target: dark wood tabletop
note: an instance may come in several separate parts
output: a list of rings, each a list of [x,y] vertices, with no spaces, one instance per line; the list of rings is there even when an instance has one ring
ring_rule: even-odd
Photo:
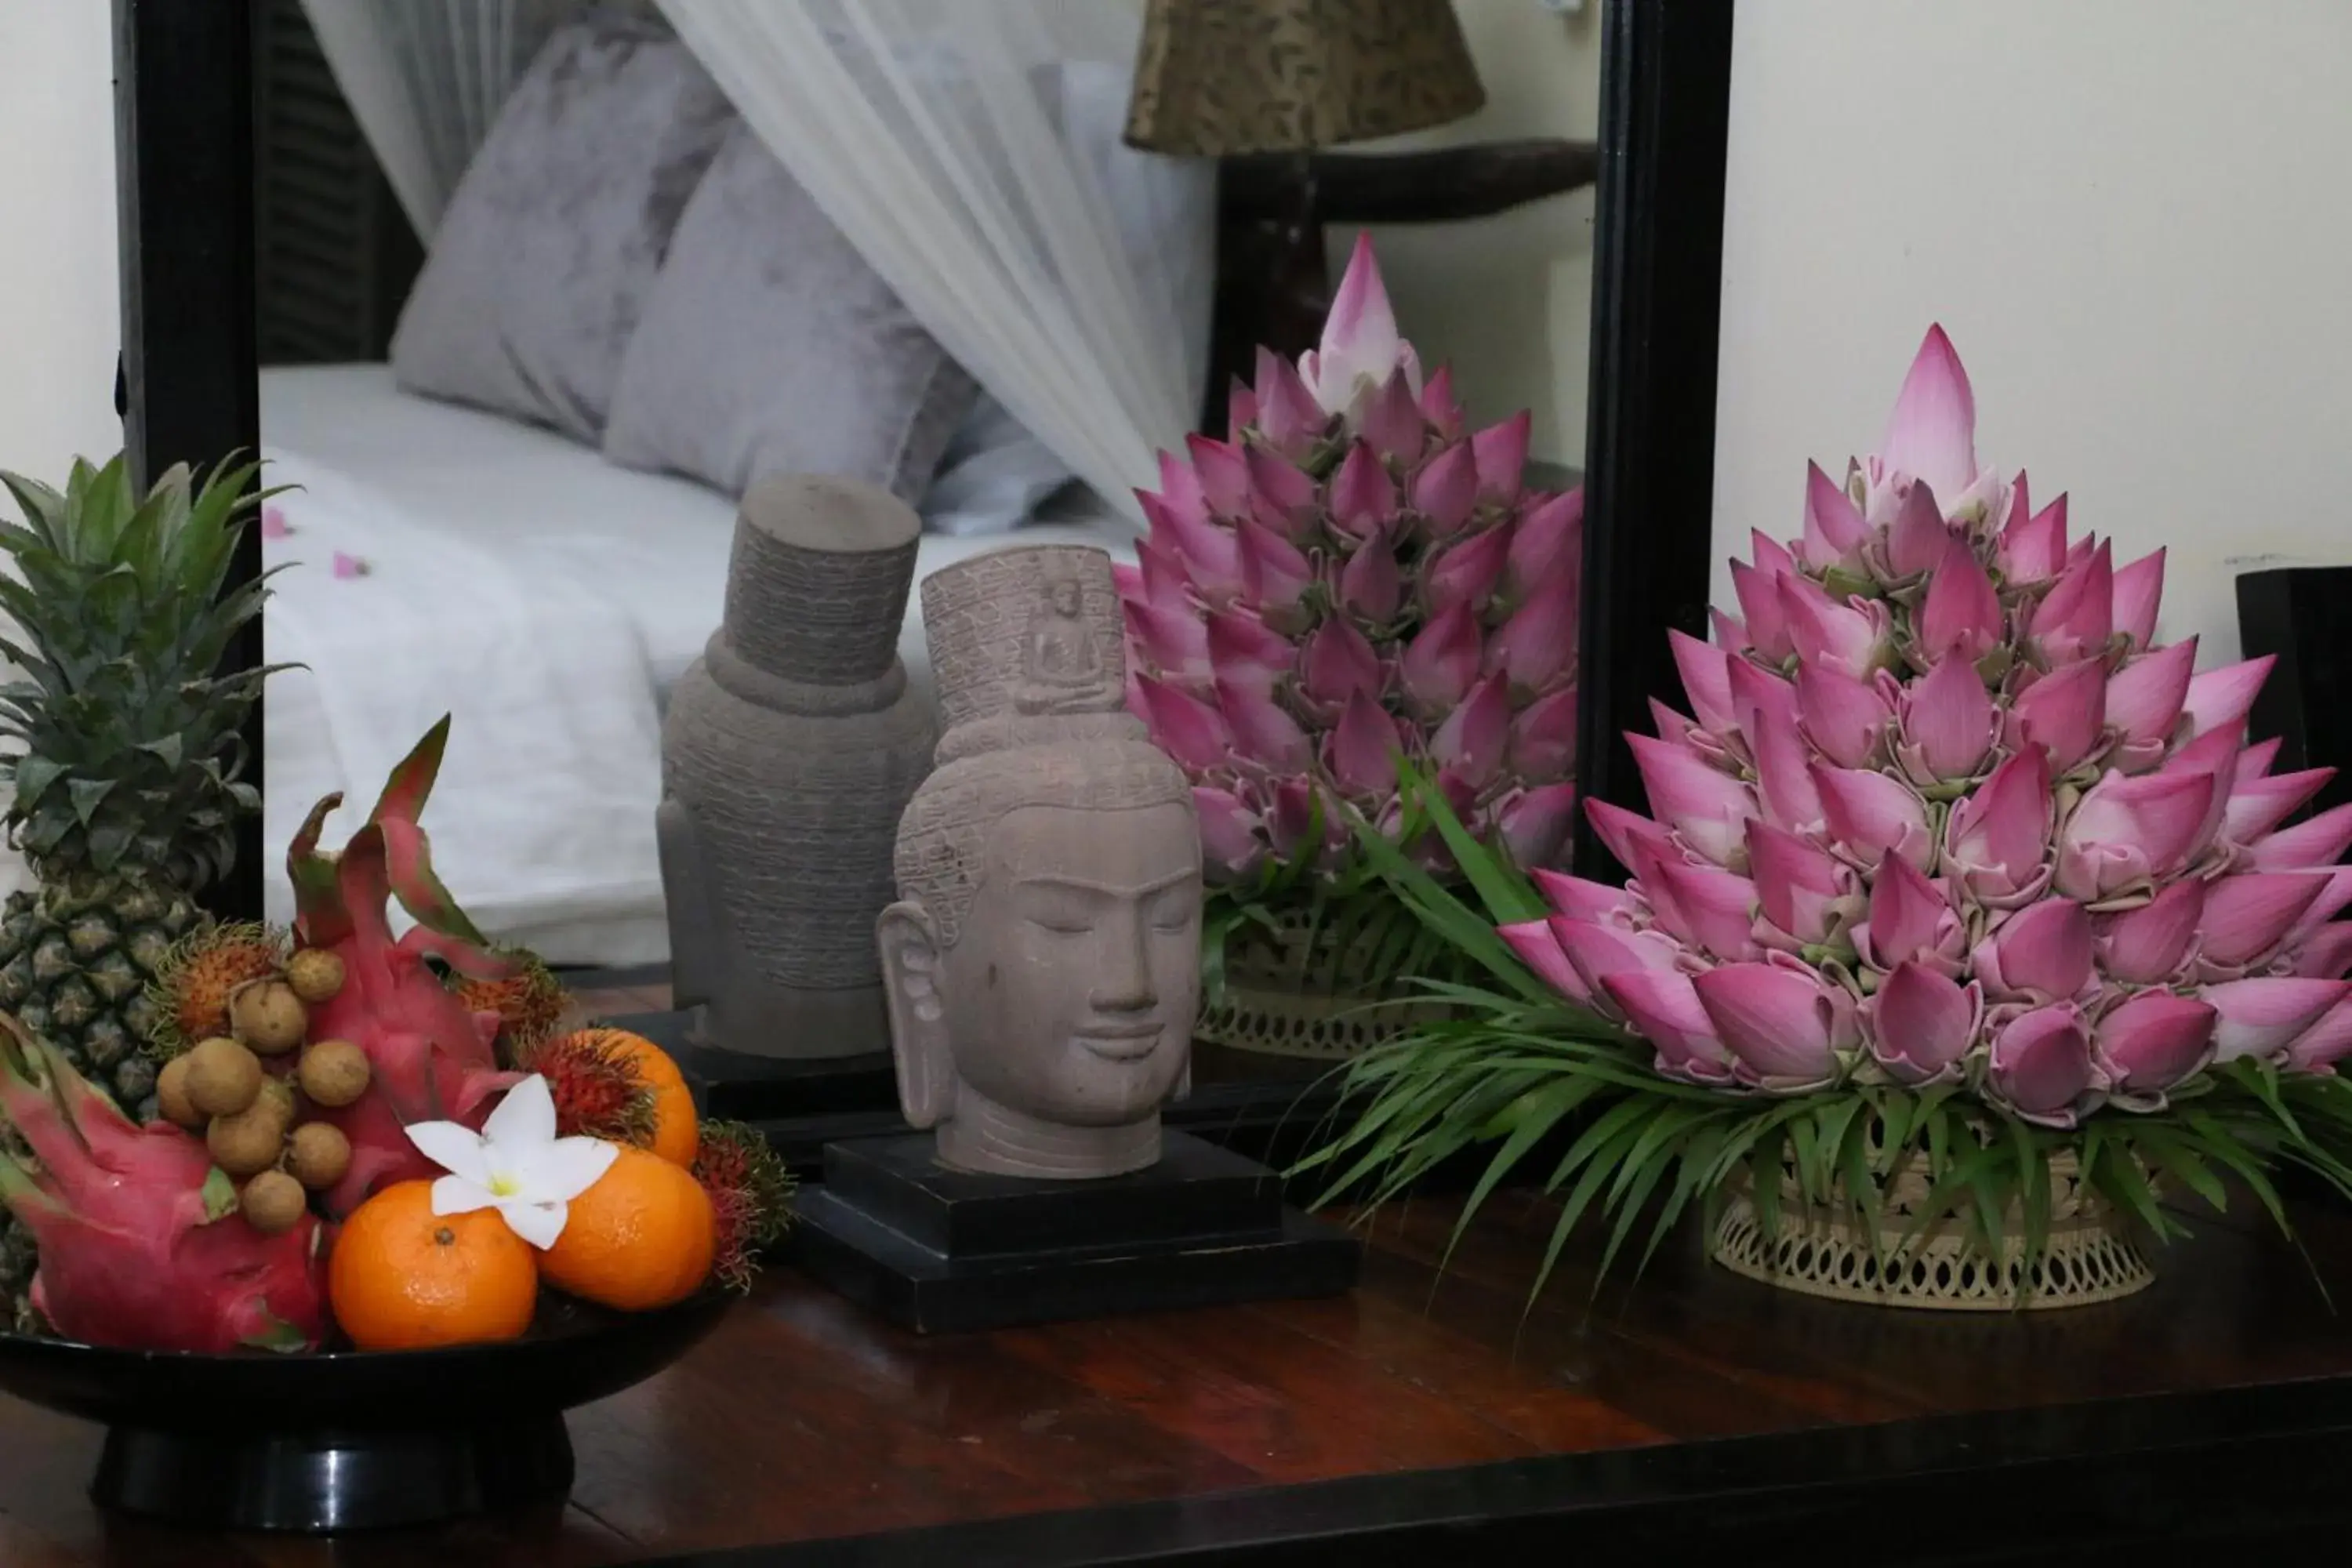
[[[1933,1314],[1827,1304],[1745,1282],[1703,1262],[1695,1235],[1667,1247],[1643,1279],[1592,1291],[1588,1253],[1574,1247],[1540,1304],[1522,1310],[1549,1214],[1509,1195],[1496,1199],[1440,1273],[1453,1202],[1429,1199],[1381,1216],[1360,1288],[1354,1295],[926,1340],[896,1331],[779,1267],[710,1341],[667,1374],[572,1417],[579,1475],[570,1505],[436,1531],[340,1540],[207,1537],[100,1515],[83,1497],[100,1440],[95,1427],[0,1398],[0,1562],[15,1568],[92,1564],[595,1565],[949,1526],[965,1531],[725,1558],[753,1563],[1089,1561],[1087,1542],[1229,1542],[1446,1513],[1541,1515],[1735,1491],[1751,1497],[1951,1474],[2005,1465],[2056,1465],[2055,1497],[2105,1496],[2108,1511],[2163,1520],[2158,1468],[2127,1467],[2121,1501],[2082,1458],[2140,1445],[2241,1454],[2271,1519],[2305,1493],[2336,1507],[2317,1465],[2351,1440],[2352,1340],[2294,1251],[2233,1215],[2164,1255],[2160,1282],[2133,1300],[2050,1314]],[[2301,1213],[2310,1249],[2340,1300],[2352,1300],[2352,1216],[2313,1207]],[[2023,1508],[2015,1476],[1982,1501]]]

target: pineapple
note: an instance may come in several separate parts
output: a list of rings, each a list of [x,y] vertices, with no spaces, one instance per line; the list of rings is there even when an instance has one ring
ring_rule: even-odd
[[[120,456],[100,468],[77,459],[62,494],[44,484],[0,473],[26,521],[0,523],[0,545],[13,557],[14,575],[0,574],[0,607],[20,635],[0,646],[22,673],[0,688],[0,731],[23,748],[0,764],[15,794],[3,816],[10,843],[26,856],[38,885],[10,896],[0,914],[0,1005],[56,1047],[77,1069],[142,1122],[154,1114],[157,1061],[147,1046],[169,1031],[154,986],[175,949],[203,923],[195,895],[230,868],[237,817],[259,807],[258,791],[240,779],[248,752],[240,731],[268,670],[220,668],[233,637],[259,612],[266,588],[256,580],[222,595],[238,538],[261,500],[247,489],[256,468],[223,463],[200,484],[176,466],[142,498]],[[0,1278],[11,1255],[0,1241]]]

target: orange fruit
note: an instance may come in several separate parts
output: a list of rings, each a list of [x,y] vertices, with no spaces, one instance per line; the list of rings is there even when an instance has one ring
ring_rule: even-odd
[[[645,1150],[620,1145],[617,1158],[603,1177],[570,1203],[565,1226],[554,1247],[539,1255],[539,1269],[548,1283],[587,1300],[625,1310],[643,1310],[669,1305],[695,1293],[710,1275],[716,1253],[717,1227],[713,1206],[703,1187],[688,1170]]]
[[[414,1180],[388,1186],[360,1205],[344,1222],[329,1259],[329,1293],[334,1319],[361,1350],[402,1350],[507,1341],[520,1337],[531,1324],[539,1279],[532,1248],[511,1231],[495,1209],[437,1217],[432,1213],[431,1181]]]
[[[601,1041],[625,1059],[653,1096],[653,1131],[648,1146],[654,1153],[682,1168],[692,1167],[699,1147],[698,1121],[689,1089],[674,1060],[650,1041],[631,1032],[615,1029],[591,1029],[580,1031]]]

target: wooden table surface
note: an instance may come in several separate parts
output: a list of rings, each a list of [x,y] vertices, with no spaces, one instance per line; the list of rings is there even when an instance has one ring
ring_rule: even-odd
[[[97,1428],[0,1397],[0,1563],[15,1568],[72,1564],[405,1565],[597,1564],[1361,1476],[1882,1423],[1950,1412],[2025,1409],[2113,1396],[2352,1376],[2352,1331],[2331,1313],[2294,1253],[2234,1215],[2164,1255],[2159,1284],[2127,1302],[2042,1315],[1943,1315],[1829,1305],[1748,1283],[1703,1263],[1695,1234],[1667,1247],[1643,1280],[1591,1291],[1588,1255],[1575,1247],[1539,1306],[1523,1314],[1524,1287],[1544,1236],[1545,1213],[1507,1194],[1497,1198],[1439,1277],[1453,1205],[1432,1199],[1380,1218],[1360,1291],[1349,1296],[926,1340],[897,1332],[781,1267],[698,1352],[665,1375],[572,1417],[579,1475],[570,1506],[436,1531],[341,1540],[205,1537],[98,1514],[82,1495],[100,1446]],[[2352,1217],[2312,1209],[2302,1219],[2339,1300],[2352,1300]]]

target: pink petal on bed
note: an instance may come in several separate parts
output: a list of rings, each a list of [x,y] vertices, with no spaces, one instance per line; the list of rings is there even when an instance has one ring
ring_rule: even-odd
[[[354,579],[368,574],[370,569],[367,563],[362,559],[337,550],[331,557],[331,575],[338,580]]]
[[[279,507],[273,505],[265,508],[262,514],[261,533],[264,538],[274,539],[282,539],[289,536],[293,531],[283,511]]]

